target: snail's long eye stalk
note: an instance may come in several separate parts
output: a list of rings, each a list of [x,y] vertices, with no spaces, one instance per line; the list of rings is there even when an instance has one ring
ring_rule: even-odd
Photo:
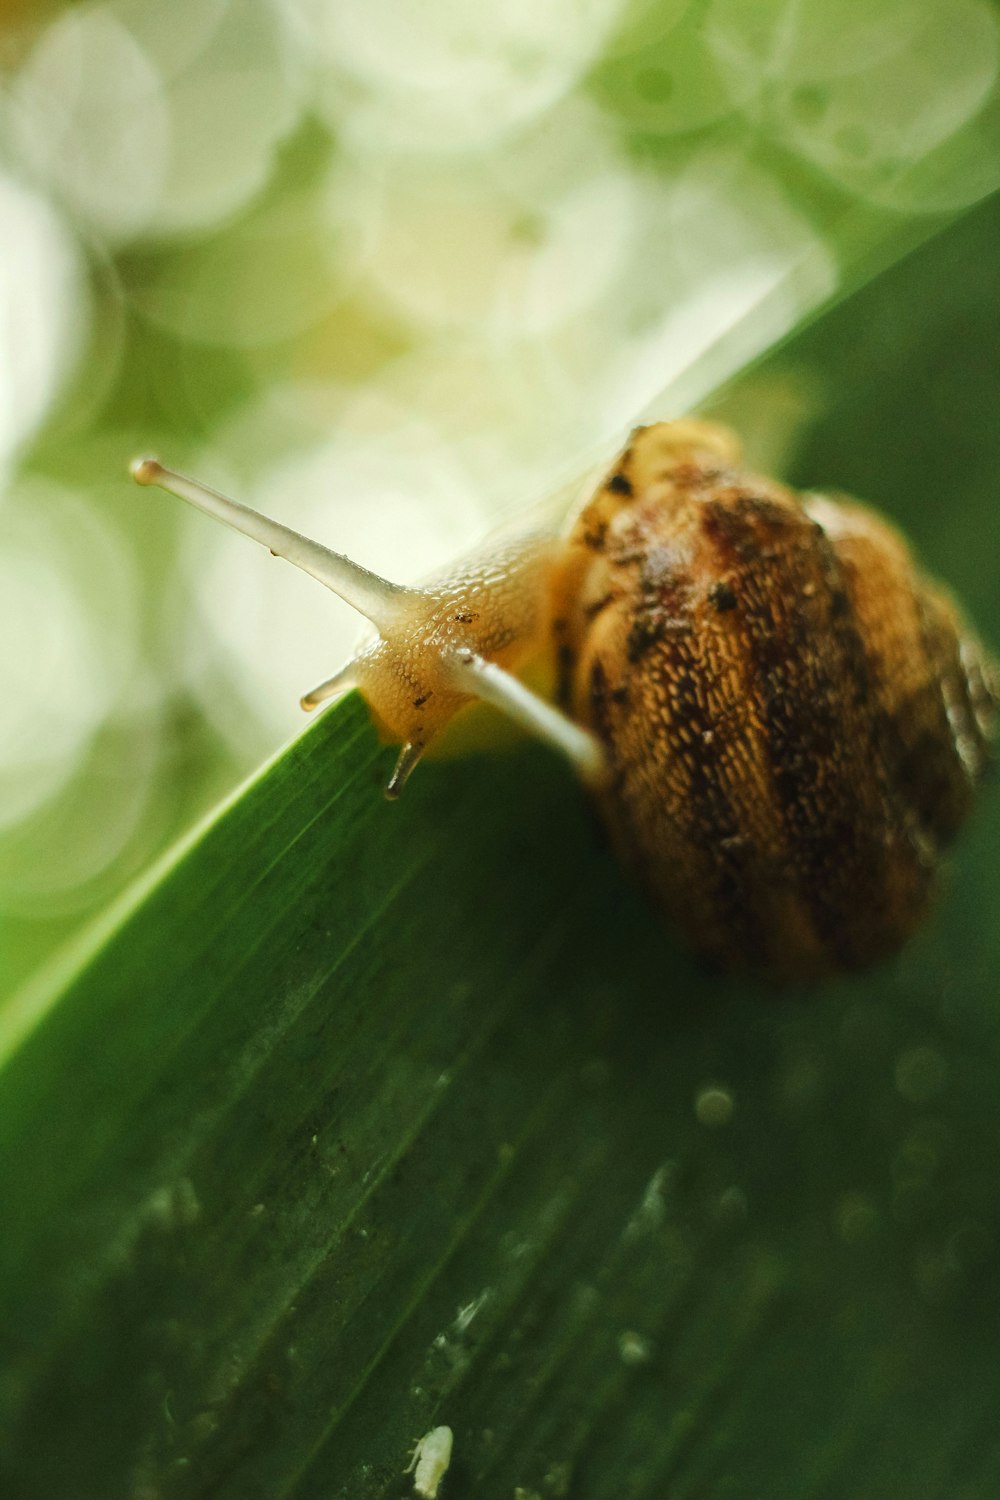
[[[310,709],[355,687],[362,693],[382,729],[402,747],[386,793],[395,798],[432,740],[463,705],[474,697],[490,703],[568,758],[586,781],[597,784],[605,773],[605,754],[597,738],[529,690],[512,672],[542,641],[554,539],[528,536],[500,550],[469,559],[464,569],[446,574],[437,584],[414,590],[391,583],[344,556],[148,457],[134,462],[130,470],[137,483],[158,486],[264,546],[320,581],[373,623],[381,636],[338,672],[303,697],[302,708]]]
[[[318,580],[366,617],[384,634],[392,627],[404,605],[415,596],[413,591],[392,583],[362,567],[340,554],[182,474],[165,467],[157,459],[146,457],[132,463],[131,473],[136,482],[144,486],[155,485],[184,500],[233,529],[268,547],[273,554],[287,560]]]

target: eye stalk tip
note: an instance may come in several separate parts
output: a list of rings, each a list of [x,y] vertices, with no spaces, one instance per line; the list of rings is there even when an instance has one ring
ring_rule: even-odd
[[[149,456],[134,459],[128,468],[132,479],[139,485],[148,486],[157,484],[164,471],[160,463],[156,458]]]

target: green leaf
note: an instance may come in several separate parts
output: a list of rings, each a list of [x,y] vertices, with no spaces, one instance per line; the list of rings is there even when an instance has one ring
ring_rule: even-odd
[[[783,997],[700,973],[612,866],[581,793],[541,749],[422,766],[398,808],[379,796],[393,755],[378,748],[360,702],[348,701],[297,742],[215,822],[42,1013],[3,1071],[0,1412],[3,1492],[20,1500],[403,1496],[413,1442],[438,1423],[456,1435],[444,1497],[849,1497],[987,1497],[1000,1486],[997,1271],[1000,1192],[997,875],[998,799],[988,795],[951,871],[940,911],[897,962],[869,977]],[[797,461],[802,478],[857,486],[905,522],[997,640],[998,310],[992,280],[1000,217],[993,202],[814,327],[757,377],[801,384],[824,409]]]

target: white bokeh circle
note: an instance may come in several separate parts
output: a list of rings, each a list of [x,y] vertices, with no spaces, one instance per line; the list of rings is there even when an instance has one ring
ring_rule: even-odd
[[[0,419],[0,480],[16,452],[34,432],[77,362],[87,337],[90,317],[90,298],[82,257],[63,219],[39,194],[18,181],[0,174]]]

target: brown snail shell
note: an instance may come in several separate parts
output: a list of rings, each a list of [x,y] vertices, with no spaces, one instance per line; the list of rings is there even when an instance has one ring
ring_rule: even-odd
[[[686,424],[693,441],[680,443],[682,423],[638,429],[610,475],[574,521],[557,586],[554,628],[559,650],[559,700],[569,716],[596,731],[609,754],[610,779],[596,795],[617,854],[701,952],[724,965],[788,980],[865,967],[898,949],[927,912],[940,855],[955,836],[989,761],[995,714],[994,676],[952,600],[917,568],[901,536],[872,510],[851,501],[804,496],[741,470],[719,431]]]

